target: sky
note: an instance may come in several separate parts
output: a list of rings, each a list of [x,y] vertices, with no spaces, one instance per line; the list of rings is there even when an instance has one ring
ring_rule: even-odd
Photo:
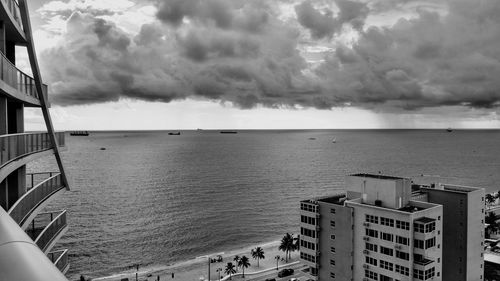
[[[57,130],[98,130],[243,129],[426,128],[500,128],[500,0],[447,0],[183,0],[30,0],[29,4],[36,49],[44,83],[48,84],[52,117]],[[26,128],[31,130],[44,129],[40,110],[28,109],[25,116]],[[21,47],[16,62],[19,67],[29,72],[27,58]]]

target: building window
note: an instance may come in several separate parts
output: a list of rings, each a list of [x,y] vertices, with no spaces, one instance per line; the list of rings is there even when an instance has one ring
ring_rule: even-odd
[[[335,279],[335,273],[331,272],[330,273],[330,277],[334,279]]]
[[[381,239],[388,241],[393,242],[393,234],[385,233],[386,232],[381,232]]]
[[[380,247],[380,253],[390,256],[393,256],[393,249],[388,248],[381,246]]]
[[[330,236],[331,240],[335,240],[336,238],[335,234],[333,234]]]
[[[404,221],[396,220],[396,228],[407,230],[411,229],[410,228],[410,226],[409,222]]]
[[[378,232],[377,230],[369,229],[365,229],[365,232],[367,236],[371,237],[378,238]]]
[[[335,260],[330,260],[330,264],[334,266],[335,266]]]
[[[380,267],[387,270],[392,271],[393,271],[393,263],[387,262],[383,260],[380,260]]]
[[[433,238],[427,239],[425,242],[425,249],[428,249],[434,247],[436,244],[436,240],[434,236]]]
[[[336,210],[332,208],[331,210],[330,208],[330,213],[335,214],[336,212]]]
[[[335,221],[331,220],[333,221],[330,221],[330,223],[331,227],[335,227]]]
[[[396,243],[404,245],[409,245],[409,240],[408,238],[396,235]]]
[[[415,269],[413,271],[413,277],[416,279],[420,280],[424,280],[424,271]]]
[[[316,238],[316,231],[301,227],[301,235],[307,236],[309,237]]]
[[[378,217],[376,216],[374,216],[366,214],[365,217],[365,221],[368,222],[378,224]]]
[[[435,267],[433,267],[425,271],[425,280],[429,279],[435,276]]]
[[[312,225],[316,225],[316,219],[314,218],[302,215],[301,216],[301,222],[304,223]]]
[[[334,253],[336,252],[335,247],[331,247],[331,252]]]
[[[396,272],[406,276],[409,276],[409,269],[410,268],[406,267],[396,264],[395,266],[395,270]]]
[[[366,277],[373,280],[378,280],[378,274],[369,270],[365,270],[365,277]]]
[[[366,263],[369,264],[376,266],[377,266],[377,259],[370,257],[366,256],[365,259]]]
[[[386,218],[384,217],[380,217],[380,224],[382,225],[391,226],[389,227],[394,227],[394,219]]]
[[[423,240],[415,239],[414,240],[414,246],[415,248],[424,249],[424,242]]]
[[[314,263],[316,262],[315,258],[316,257],[302,252],[300,254],[300,258],[307,261]]]
[[[409,260],[409,253],[404,252],[396,250],[396,257],[404,260]]]
[[[377,252],[378,250],[378,246],[374,244],[369,243],[365,243],[365,249],[370,251]]]

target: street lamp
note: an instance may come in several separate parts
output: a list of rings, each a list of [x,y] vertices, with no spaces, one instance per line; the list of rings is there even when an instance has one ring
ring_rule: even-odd
[[[219,281],[221,280],[221,274],[222,268],[219,268],[215,271],[218,272],[219,276]]]

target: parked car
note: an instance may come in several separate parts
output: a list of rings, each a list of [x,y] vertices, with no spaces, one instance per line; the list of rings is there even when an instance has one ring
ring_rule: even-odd
[[[281,270],[278,274],[278,277],[284,277],[292,275],[294,272],[294,270],[292,269],[285,269]]]
[[[276,279],[274,278],[269,278],[264,281],[276,281]]]
[[[298,279],[296,278],[292,278],[288,281],[298,281]]]

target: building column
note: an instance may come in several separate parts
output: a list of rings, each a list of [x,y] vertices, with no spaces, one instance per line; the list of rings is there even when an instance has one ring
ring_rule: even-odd
[[[0,21],[0,52],[4,54],[6,53],[6,45],[5,30],[5,26],[3,21]]]
[[[12,173],[7,177],[7,208],[11,208],[15,203],[26,191],[26,167],[24,166],[18,169]]]
[[[8,60],[14,65],[16,64],[16,62],[15,47],[16,47],[15,42],[9,41],[5,41],[5,55]]]
[[[8,134],[8,111],[7,98],[4,96],[0,96],[0,135]]]
[[[8,196],[7,183],[7,179],[4,179],[0,184],[0,207],[1,207],[5,210],[7,210],[7,200]]]

